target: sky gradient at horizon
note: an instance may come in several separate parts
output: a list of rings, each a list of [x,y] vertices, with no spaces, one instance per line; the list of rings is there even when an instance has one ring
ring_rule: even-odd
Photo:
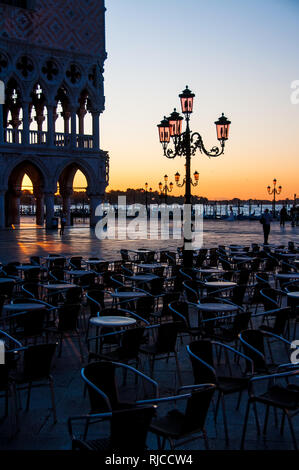
[[[299,2],[291,0],[254,0],[247,2],[212,0],[205,2],[200,0],[170,1],[106,0],[106,46],[108,57],[104,68],[106,108],[101,118],[101,147],[110,153],[110,184],[107,190],[143,187],[146,180],[154,190],[166,172],[173,181],[174,172],[184,173],[184,159],[179,157],[172,161],[163,157],[156,126],[175,107],[180,108],[178,95],[187,83],[196,95],[191,123],[192,130],[200,132],[208,149],[217,143],[214,121],[224,112],[232,122],[230,137],[223,156],[211,160],[199,153],[192,159],[192,170],[200,172],[200,183],[193,193],[211,198],[252,197],[267,198],[266,187],[276,177],[283,188],[283,195],[290,198],[299,191],[298,178],[298,143],[299,105],[291,105],[291,82],[299,78],[298,42],[299,20]],[[181,194],[184,190],[176,189],[175,194]]]
[[[292,198],[295,192],[299,195],[298,174],[298,145],[299,105],[291,104],[291,83],[299,78],[298,40],[299,22],[299,2],[295,0],[254,0],[243,2],[236,0],[186,0],[182,2],[178,0],[106,0],[106,48],[108,56],[104,67],[106,109],[101,116],[101,148],[110,152],[110,183],[107,189],[142,188],[146,181],[155,191],[166,172],[173,182],[176,171],[184,174],[184,157],[170,160],[164,157],[158,138],[157,124],[176,107],[180,109],[178,94],[188,85],[195,94],[194,112],[191,118],[191,130],[201,132],[207,150],[218,143],[214,122],[223,112],[232,122],[230,136],[223,157],[209,159],[198,153],[192,158],[192,173],[196,170],[200,173],[199,186],[192,190],[194,194],[214,199],[247,198],[268,198],[266,188],[275,177],[283,187],[281,197]],[[84,178],[77,174],[73,185],[84,186]],[[175,188],[174,194],[183,194],[183,188]]]

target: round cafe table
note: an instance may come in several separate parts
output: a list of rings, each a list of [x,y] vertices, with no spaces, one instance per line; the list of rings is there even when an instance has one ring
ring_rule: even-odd
[[[90,274],[89,271],[83,270],[65,270],[65,273],[70,275],[71,276],[83,276],[87,274]]]
[[[248,256],[234,256],[233,259],[235,261],[241,261],[248,262],[252,260],[252,258]]]
[[[230,288],[237,286],[237,283],[230,281],[209,281],[204,283],[204,285],[207,287],[220,288],[227,288],[232,287]]]
[[[33,269],[41,269],[41,266],[29,265],[20,265],[16,266],[17,270],[23,271],[23,272],[32,270]]]
[[[159,278],[159,276],[152,274],[138,274],[131,276],[127,276],[128,279],[133,281],[136,282],[149,282]]]
[[[128,299],[133,299],[141,297],[145,297],[147,294],[142,292],[126,291],[121,291],[119,292],[115,292],[110,294],[112,298],[117,298],[125,300]]]
[[[205,303],[202,303],[197,305],[197,309],[201,310],[202,311],[219,312],[230,312],[238,310],[238,306],[224,303],[216,303],[218,302],[212,303],[207,303],[209,302]]]
[[[117,316],[96,316],[98,317],[93,317],[90,319],[90,323],[95,326],[98,327],[110,327],[112,328],[124,326],[128,326],[132,325],[136,323],[136,319],[132,318],[133,317]]]
[[[27,311],[31,311],[45,309],[47,305],[36,303],[17,303],[15,304],[7,304],[3,306],[3,311],[7,313],[18,312]]]
[[[15,279],[9,278],[0,278],[0,283],[2,284],[9,283],[13,282],[11,283],[15,283]]]
[[[194,270],[197,272],[204,274],[223,274],[225,271],[221,269],[213,268],[195,268]]]
[[[296,253],[277,253],[281,256],[288,258],[297,258],[299,255]]]
[[[291,298],[293,298],[299,300],[299,291],[293,291],[295,292],[291,292],[287,293],[287,296]]]
[[[60,290],[73,288],[77,287],[76,285],[68,283],[59,283],[55,284],[42,284],[41,286],[46,289],[51,290]]]
[[[91,265],[95,264],[93,265],[100,264],[108,262],[107,261],[100,259],[102,260],[94,259],[95,260],[90,259],[88,260],[86,260],[85,263],[88,264],[93,264]]]
[[[151,269],[156,269],[161,267],[163,266],[159,263],[139,263],[137,264],[138,268],[146,269],[150,270]]]
[[[275,274],[275,277],[278,279],[299,279],[299,273],[283,273],[279,274]]]

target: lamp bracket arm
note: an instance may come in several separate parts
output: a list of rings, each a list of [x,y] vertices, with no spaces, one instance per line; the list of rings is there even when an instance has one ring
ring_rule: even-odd
[[[201,135],[196,132],[191,135],[191,140],[190,138],[191,144],[191,151],[192,155],[195,155],[197,148],[202,153],[203,153],[209,157],[217,157],[224,153],[224,149],[224,143],[225,142],[221,143],[221,150],[219,150],[219,147],[215,146],[210,149],[210,151],[209,151],[205,148]]]

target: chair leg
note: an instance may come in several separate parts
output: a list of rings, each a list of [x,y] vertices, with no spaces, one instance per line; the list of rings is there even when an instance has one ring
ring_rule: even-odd
[[[49,382],[51,394],[52,407],[53,411],[53,416],[54,424],[56,424],[57,420],[56,410],[55,397],[54,388],[54,384],[52,376],[49,376]]]
[[[222,393],[221,397],[222,407],[223,418],[225,434],[226,444],[228,447],[229,443],[228,430],[227,423],[225,407],[225,403],[224,396]]]
[[[182,378],[180,366],[178,358],[177,353],[175,350],[174,352],[176,363],[178,378],[180,386],[182,386],[183,382],[182,383]]]
[[[237,407],[236,405],[236,410],[239,410],[240,405],[243,392],[243,390],[240,390],[238,398]]]
[[[285,409],[284,408],[284,412],[287,417],[289,425],[292,438],[294,446],[294,448],[297,452],[298,449],[296,437],[293,426],[291,418],[287,410]]]
[[[256,423],[257,430],[257,434],[260,435],[260,427],[259,423],[257,410],[256,405],[255,401],[254,403],[253,401],[253,406],[254,412]]]
[[[284,431],[285,416],[285,412],[284,414],[283,412],[282,417],[280,430],[280,434],[283,435]]]
[[[206,450],[209,450],[209,444],[206,431],[207,430],[203,429],[203,436]]]
[[[249,414],[250,408],[250,404],[251,404],[250,400],[248,400],[245,417],[243,428],[242,437],[241,439],[240,450],[244,450],[244,445],[246,433],[247,426]]]
[[[263,434],[266,435],[267,429],[268,420],[269,414],[269,410],[270,406],[268,404],[266,407],[265,419],[264,423]]]
[[[30,404],[31,392],[32,384],[33,383],[29,382],[28,387],[27,399],[26,406],[26,411],[30,410],[29,409]]]

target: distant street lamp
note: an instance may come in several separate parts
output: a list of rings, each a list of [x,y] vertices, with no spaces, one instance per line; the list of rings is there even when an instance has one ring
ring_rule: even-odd
[[[209,157],[218,157],[224,152],[225,142],[228,138],[229,133],[229,129],[231,122],[223,115],[215,122],[216,126],[217,137],[221,146],[221,150],[215,146],[208,152],[204,146],[201,135],[197,132],[191,133],[189,125],[190,116],[193,110],[193,101],[195,96],[186,85],[186,89],[179,95],[181,103],[182,112],[185,116],[186,126],[185,132],[182,132],[182,124],[183,118],[175,109],[168,118],[166,116],[158,126],[159,138],[163,148],[164,156],[171,159],[177,156],[185,156],[186,161],[185,190],[185,204],[191,204],[191,180],[190,176],[191,156],[195,155],[197,149]],[[193,252],[185,248],[190,241],[184,237],[183,260],[185,266],[192,266],[193,262]],[[171,137],[175,149],[167,148],[170,141]]]
[[[165,204],[167,204],[167,196],[168,192],[171,192],[173,188],[173,184],[174,183],[170,182],[168,187],[167,181],[168,183],[168,175],[164,175],[164,180],[165,184],[163,186],[162,182],[159,182],[159,188],[161,196],[164,192]]]
[[[186,179],[185,176],[182,183],[178,182],[180,181],[180,174],[178,171],[175,175],[175,181],[177,186],[179,187],[183,187],[186,183]],[[192,179],[193,178],[190,178],[190,182],[193,187],[197,186],[199,181],[199,174],[196,170],[193,175],[194,177],[194,183]]]
[[[268,194],[271,195],[273,194],[273,216],[275,219],[276,215],[275,211],[276,199],[276,195],[278,195],[280,194],[282,190],[282,186],[279,186],[277,189],[276,186],[277,181],[275,177],[273,180],[273,187],[271,190],[270,184],[267,188]]]
[[[146,181],[145,186],[145,197],[146,211],[148,208],[148,184]]]

